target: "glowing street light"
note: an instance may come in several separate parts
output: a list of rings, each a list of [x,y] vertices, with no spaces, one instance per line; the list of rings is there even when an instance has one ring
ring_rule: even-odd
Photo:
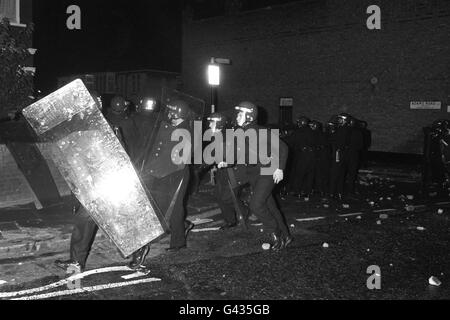
[[[210,86],[219,86],[220,84],[220,66],[216,64],[210,64],[208,67],[208,81]]]

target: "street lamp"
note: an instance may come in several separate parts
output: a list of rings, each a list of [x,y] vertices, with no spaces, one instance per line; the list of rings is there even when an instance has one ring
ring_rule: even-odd
[[[212,57],[210,61],[208,68],[208,82],[210,86],[211,90],[211,113],[216,112],[217,104],[217,89],[220,84],[221,72],[220,65],[231,65],[231,59],[217,58]]]
[[[214,58],[211,58],[211,62],[209,66],[208,67],[208,82],[210,86],[211,90],[211,113],[214,113],[216,108],[216,104],[217,88],[220,84],[220,66],[217,64],[215,64]]]

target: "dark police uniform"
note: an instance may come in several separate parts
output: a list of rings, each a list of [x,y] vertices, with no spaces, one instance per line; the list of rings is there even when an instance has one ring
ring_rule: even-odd
[[[313,131],[314,143],[315,164],[314,169],[314,189],[322,194],[328,193],[329,177],[330,151],[327,136],[322,130],[318,129]]]
[[[254,214],[263,224],[267,232],[272,233],[286,237],[290,236],[289,230],[282,214],[278,208],[272,193],[275,186],[273,175],[261,175],[261,168],[270,166],[264,166],[259,160],[257,164],[249,164],[249,151],[253,146],[249,146],[247,140],[246,149],[246,164],[242,165],[237,165],[235,170],[238,184],[248,181],[252,188],[252,193],[249,204],[250,212]],[[279,161],[279,169],[285,171],[288,154],[288,146],[278,137],[279,141],[278,159]],[[251,124],[244,129],[246,130],[253,129],[257,131],[258,145],[260,140],[259,133],[259,129],[267,129],[259,125]],[[267,150],[271,150],[270,141],[270,136],[268,140]],[[246,177],[243,176],[245,173]]]
[[[237,224],[237,217],[238,213],[238,209],[245,219],[246,218],[248,210],[240,198],[239,195],[243,185],[245,185],[244,181],[237,178],[235,173],[240,169],[237,166],[232,168],[226,168],[218,169],[216,175],[215,196],[224,218],[227,225],[233,226]],[[232,191],[235,197],[237,204],[234,203]],[[236,209],[236,205],[240,206]]]
[[[360,165],[360,158],[361,152],[364,147],[364,142],[363,135],[360,129],[351,126],[350,135],[350,140],[348,146],[348,160],[345,164],[347,188],[348,193],[355,193],[355,186]]]
[[[170,226],[171,237],[170,248],[180,248],[186,246],[185,229],[185,198],[189,182],[190,174],[189,166],[185,164],[174,164],[175,159],[172,155],[172,151],[178,155],[181,151],[174,148],[179,145],[179,141],[171,141],[171,136],[174,131],[178,129],[186,129],[191,133],[192,129],[189,122],[185,120],[179,125],[175,127],[165,121],[161,121],[154,143],[146,158],[141,175],[143,180],[150,191],[159,207],[165,216]]]
[[[294,176],[295,174],[293,190],[299,194],[303,193],[306,195],[311,195],[313,186],[315,165],[314,140],[313,132],[309,126],[296,129],[290,138],[294,151]]]
[[[332,152],[332,156],[330,176],[330,194],[334,195],[338,194],[343,196],[344,190],[345,179],[347,175],[347,181],[350,193],[354,191],[354,184],[356,180],[359,164],[359,153],[363,146],[363,140],[361,132],[357,129],[349,126],[344,126],[342,127],[338,127],[334,133],[330,137],[330,141]]]

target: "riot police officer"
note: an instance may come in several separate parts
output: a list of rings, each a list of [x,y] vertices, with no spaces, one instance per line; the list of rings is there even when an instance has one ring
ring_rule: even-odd
[[[75,221],[72,232],[70,246],[70,260],[56,260],[55,264],[59,267],[65,270],[72,268],[82,273],[85,268],[86,262],[98,229],[97,225],[90,215],[86,208],[79,203],[74,207]],[[111,100],[111,111],[107,119],[111,127],[131,158],[132,149],[133,143],[132,139],[136,137],[135,127],[131,120],[125,114],[125,101],[122,97],[116,96]],[[149,246],[145,246],[133,253],[129,266],[134,269],[144,270],[143,263],[149,250]]]
[[[297,193],[299,198],[304,198],[307,202],[312,193],[314,178],[315,163],[314,152],[314,141],[313,132],[309,126],[310,120],[306,117],[302,116],[297,119],[297,127],[290,139],[294,149],[294,159],[295,173],[293,190]]]
[[[314,157],[315,161],[314,172],[314,188],[323,198],[328,192],[328,185],[329,163],[329,150],[326,135],[323,130],[322,124],[318,121],[313,120],[310,124],[310,127],[313,133],[314,145]]]
[[[172,141],[172,135],[175,131],[182,132],[192,132],[193,128],[192,117],[192,111],[187,102],[177,99],[172,101],[167,102],[165,106],[164,115],[160,121],[158,130],[156,131],[154,141],[148,149],[145,158],[146,160],[142,167],[141,176],[154,198],[165,217],[169,226],[171,237],[169,251],[177,251],[186,247],[186,241],[187,233],[193,228],[193,224],[185,219],[186,215],[185,206],[185,199],[190,177],[189,162],[190,164],[191,154],[186,154],[190,149],[191,145],[187,146],[189,148],[181,149],[179,141]],[[180,159],[176,159],[175,155],[180,155]]]
[[[278,208],[272,193],[275,185],[283,180],[284,172],[288,153],[288,149],[285,143],[280,140],[278,136],[274,137],[279,140],[279,149],[272,156],[278,160],[279,167],[274,170],[270,170],[272,175],[264,175],[261,170],[264,168],[268,169],[266,165],[263,165],[259,158],[256,165],[250,162],[250,153],[254,152],[259,153],[254,149],[258,147],[261,137],[260,130],[265,128],[257,124],[258,111],[256,105],[251,102],[244,101],[234,108],[238,111],[236,118],[237,125],[244,131],[248,133],[253,131],[256,135],[258,142],[253,145],[247,142],[245,146],[245,154],[239,154],[238,157],[245,160],[245,164],[239,164],[235,165],[240,169],[241,173],[245,174],[252,188],[252,194],[249,203],[250,212],[259,218],[267,232],[270,234],[272,250],[277,251],[282,250],[291,243],[293,239],[284,220],[283,216]],[[267,142],[268,145],[266,150],[271,150],[270,139]],[[220,163],[219,168],[229,166],[225,163]],[[267,135],[272,138],[275,135]]]
[[[339,114],[335,119],[336,123],[334,131],[330,135],[331,156],[330,179],[330,196],[342,200],[343,198],[345,178],[345,166],[347,146],[349,145],[350,130],[348,126],[348,116],[344,114]]]
[[[355,195],[355,188],[358,172],[360,165],[360,158],[361,152],[364,147],[364,139],[363,134],[359,127],[357,127],[358,120],[351,116],[349,120],[350,134],[350,140],[348,144],[348,156],[345,169],[347,174],[346,177],[347,188],[347,192],[351,195]]]
[[[129,116],[128,111],[126,100],[121,96],[118,95],[113,97],[110,103],[110,107],[105,117],[112,128],[121,141],[125,150],[130,157],[133,162],[135,162],[136,156],[136,152],[138,149],[137,142],[138,144],[138,136],[139,132],[136,124],[133,118]]]
[[[344,113],[337,116],[337,127],[335,132],[330,137],[330,141],[332,152],[332,157],[330,173],[330,194],[340,200],[343,200],[345,182],[347,176],[348,191],[352,194],[354,191],[354,186],[357,176],[359,157],[359,153],[362,148],[363,141],[361,132],[353,126],[355,122],[350,115]]]
[[[238,225],[238,220],[242,221],[244,225],[248,210],[239,197],[241,187],[236,179],[235,172],[232,168],[219,168],[216,172],[215,196],[224,218],[225,222],[220,228],[222,230],[233,228]],[[224,115],[220,113],[214,113],[206,118],[212,131],[214,139],[219,138],[223,143],[224,156],[226,155],[227,149],[226,135],[225,130],[231,128],[230,120]]]
[[[367,168],[368,166],[368,153],[370,148],[372,144],[372,135],[371,130],[368,129],[368,123],[365,121],[359,121],[359,126],[363,136],[363,148],[361,152],[361,157],[360,162],[361,164],[361,168]]]

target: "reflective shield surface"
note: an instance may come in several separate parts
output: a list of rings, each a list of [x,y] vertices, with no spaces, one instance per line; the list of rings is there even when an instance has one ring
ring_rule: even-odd
[[[161,215],[151,196],[143,186],[127,154],[81,80],[76,80],[23,110],[23,114],[34,130],[42,140],[51,142],[52,147],[51,154],[52,158],[74,194],[80,202],[89,212],[100,228],[104,230],[125,257],[162,235],[164,231],[160,221]]]

